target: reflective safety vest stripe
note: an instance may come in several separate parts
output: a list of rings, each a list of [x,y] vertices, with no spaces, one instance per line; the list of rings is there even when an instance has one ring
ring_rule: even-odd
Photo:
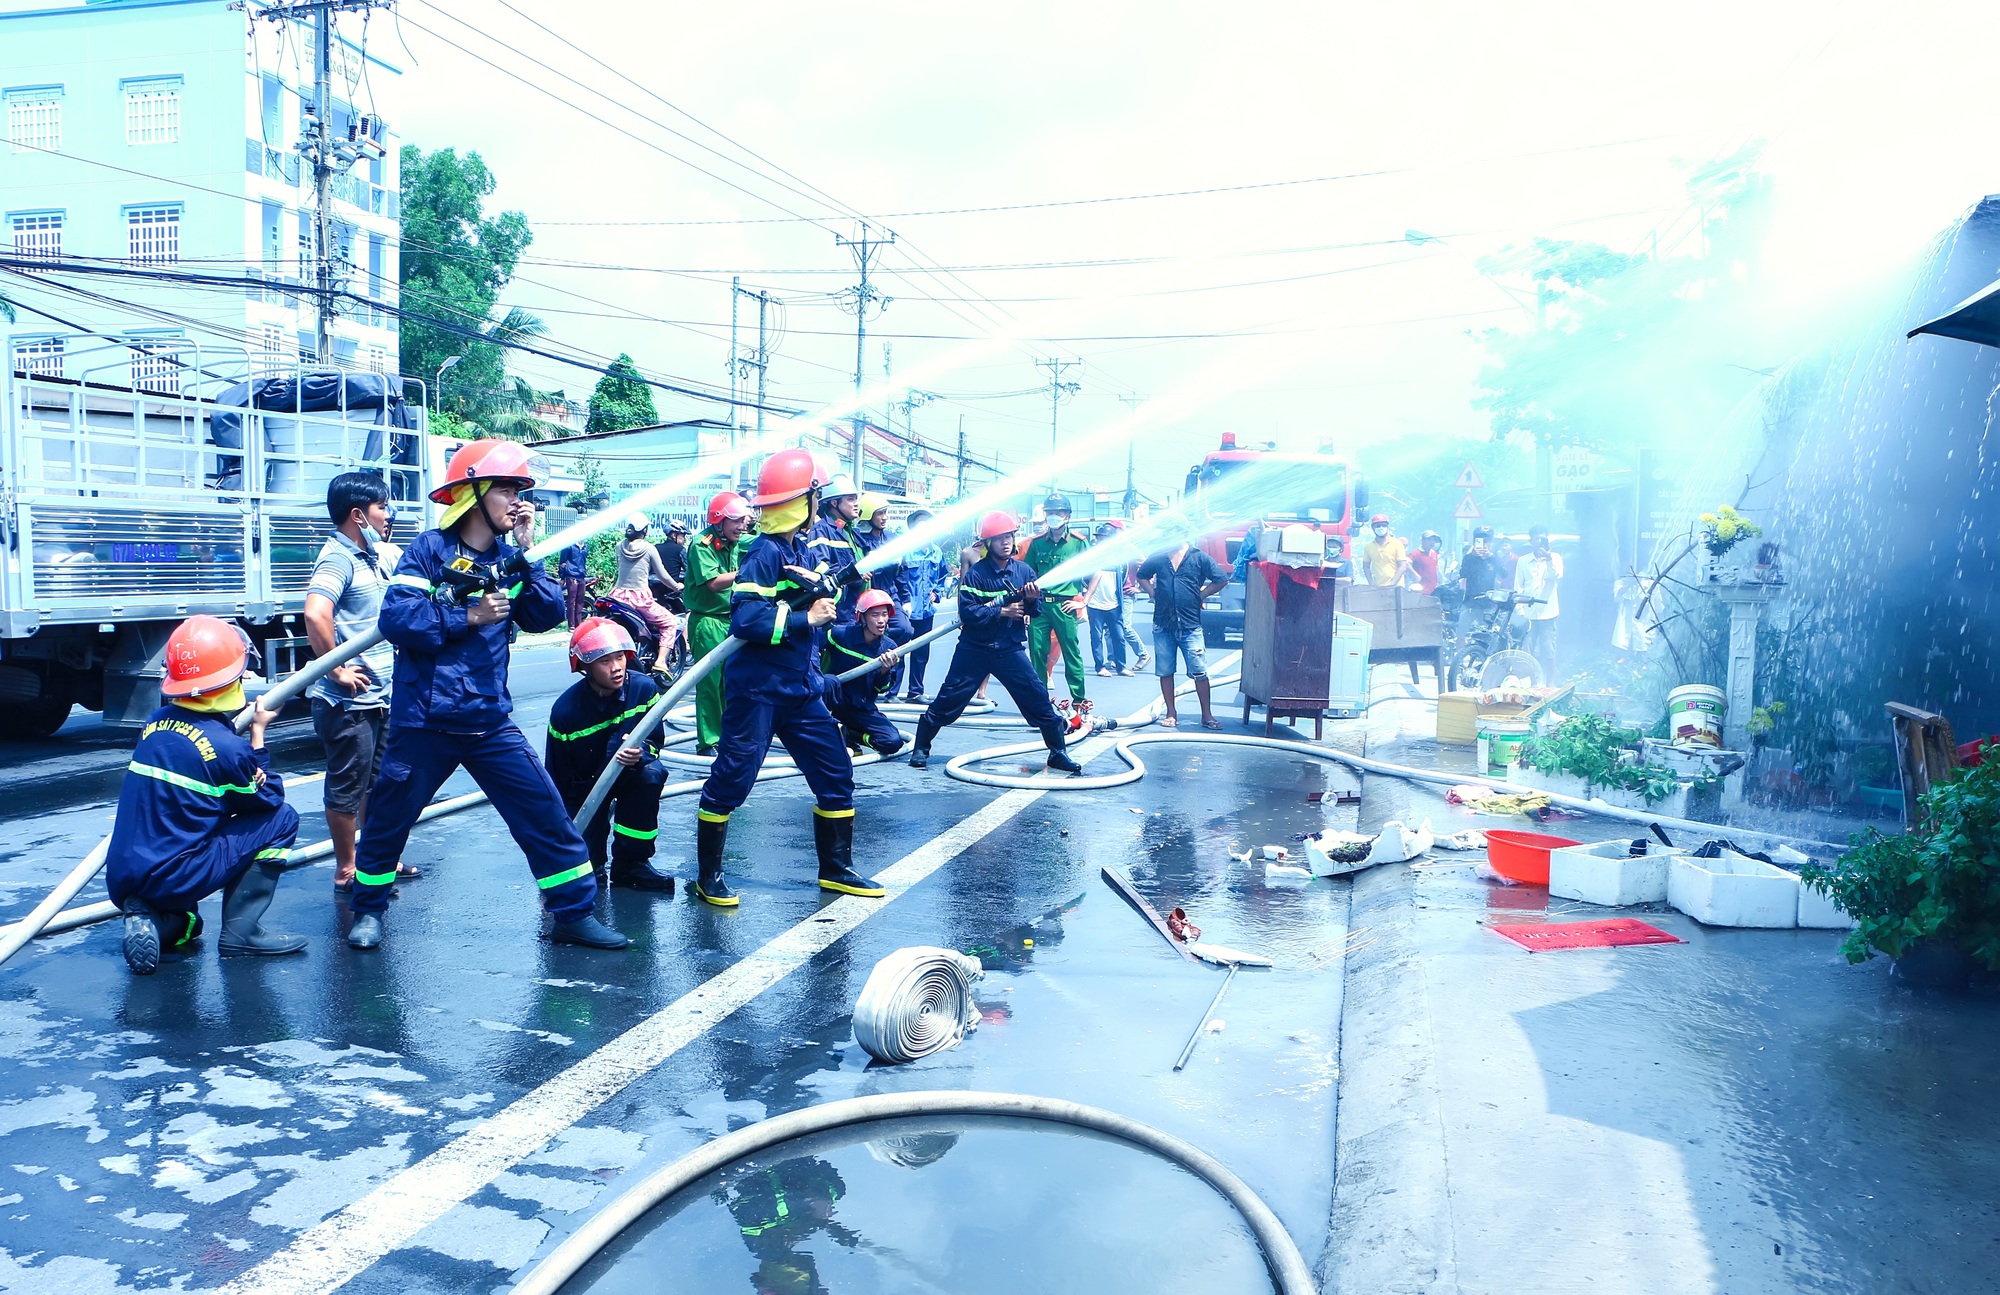
[[[130,771],[188,790],[213,797],[219,798],[230,792],[248,795],[256,794],[256,785],[211,784],[165,769],[141,763],[135,760],[127,765]]]
[[[550,736],[559,741],[573,741],[601,732],[635,716],[643,714],[651,704],[650,700],[637,705],[620,714],[595,725],[590,726],[572,733],[563,733],[558,731],[551,725],[549,732]]]

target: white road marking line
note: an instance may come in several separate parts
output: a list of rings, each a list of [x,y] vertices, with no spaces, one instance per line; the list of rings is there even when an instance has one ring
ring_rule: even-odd
[[[890,893],[879,901],[844,896],[776,937],[714,977],[311,1229],[219,1290],[216,1295],[324,1295],[340,1287],[668,1059],[1002,825],[1046,793],[1008,791],[877,875]]]

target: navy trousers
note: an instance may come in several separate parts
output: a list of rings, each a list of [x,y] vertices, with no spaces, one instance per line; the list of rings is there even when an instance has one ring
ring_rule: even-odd
[[[834,701],[828,704],[830,711],[843,730],[843,738],[851,744],[858,743],[886,757],[894,754],[905,745],[907,738],[886,716],[877,705],[853,706]]]
[[[650,860],[654,855],[662,790],[669,778],[665,766],[655,758],[620,772],[594,818],[581,831],[590,859],[597,864],[605,861],[608,835],[610,862],[621,864],[639,864]]]
[[[793,704],[774,703],[749,696],[742,689],[726,689],[721,739],[700,799],[700,814],[712,821],[725,819],[746,801],[774,736],[781,742],[815,795],[816,810],[824,816],[850,816],[853,809],[853,765],[839,726],[819,696]]]
[[[391,725],[379,778],[370,796],[368,820],[357,848],[353,908],[358,912],[384,912],[397,866],[417,818],[443,783],[463,765],[502,817],[528,861],[547,910],[559,920],[571,920],[591,912],[598,892],[587,848],[547,773],[518,728],[510,723],[488,733],[473,735]]]
[[[283,864],[296,838],[300,819],[291,805],[285,804],[268,813],[229,816],[201,846],[169,864],[137,879],[114,874],[107,877],[107,888],[114,903],[121,905],[134,896],[158,912],[193,912],[199,900],[234,883],[257,860],[274,860]]]
[[[902,677],[900,672],[907,663],[910,694],[921,695],[925,690],[926,677],[932,648],[930,644],[926,644],[910,652],[904,663],[897,666],[896,685],[892,685],[889,695],[894,696]],[[935,626],[935,612],[933,607],[920,617],[908,618],[909,632],[905,642],[930,632]]]
[[[1000,682],[1030,725],[1040,731],[1052,749],[1062,741],[1063,726],[1049,699],[1045,682],[1036,675],[1024,646],[1002,651],[971,646],[962,639],[956,645],[946,680],[923,718],[930,724],[941,729],[959,719],[984,678],[990,675]]]

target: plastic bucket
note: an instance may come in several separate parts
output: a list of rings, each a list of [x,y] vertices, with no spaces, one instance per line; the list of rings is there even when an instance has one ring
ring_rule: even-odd
[[[1532,723],[1526,720],[1488,719],[1480,724],[1478,738],[1485,752],[1489,768],[1503,768],[1516,762],[1521,747],[1532,734]]]
[[[1726,693],[1720,688],[1708,685],[1684,685],[1669,692],[1667,703],[1668,737],[1675,743],[1698,743],[1720,747],[1723,743],[1723,725],[1727,707]]]
[[[1486,833],[1489,862],[1494,872],[1511,881],[1523,884],[1548,886],[1550,878],[1550,855],[1552,850],[1580,845],[1575,840],[1554,835],[1511,830],[1493,830]]]

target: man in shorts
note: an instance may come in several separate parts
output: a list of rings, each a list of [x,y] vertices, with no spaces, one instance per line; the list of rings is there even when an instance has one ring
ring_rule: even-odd
[[[1204,728],[1219,729],[1223,726],[1213,715],[1202,625],[1203,601],[1226,587],[1230,573],[1205,552],[1191,544],[1185,531],[1169,534],[1167,546],[1139,566],[1136,583],[1154,600],[1154,668],[1159,679],[1164,709],[1161,726],[1176,727],[1175,678],[1177,660],[1185,664],[1198,696]]]
[[[352,471],[335,477],[328,487],[327,507],[334,528],[318,556],[308,584],[304,618],[314,655],[324,655],[340,644],[374,630],[384,591],[401,553],[387,538],[393,522],[382,477]],[[369,793],[379,772],[393,666],[393,648],[384,640],[328,674],[309,689],[315,728],[325,747],[328,767],[323,804],[336,859],[334,887],[343,893],[351,888],[355,865],[355,845]],[[417,869],[398,863],[399,880],[420,876]]]

